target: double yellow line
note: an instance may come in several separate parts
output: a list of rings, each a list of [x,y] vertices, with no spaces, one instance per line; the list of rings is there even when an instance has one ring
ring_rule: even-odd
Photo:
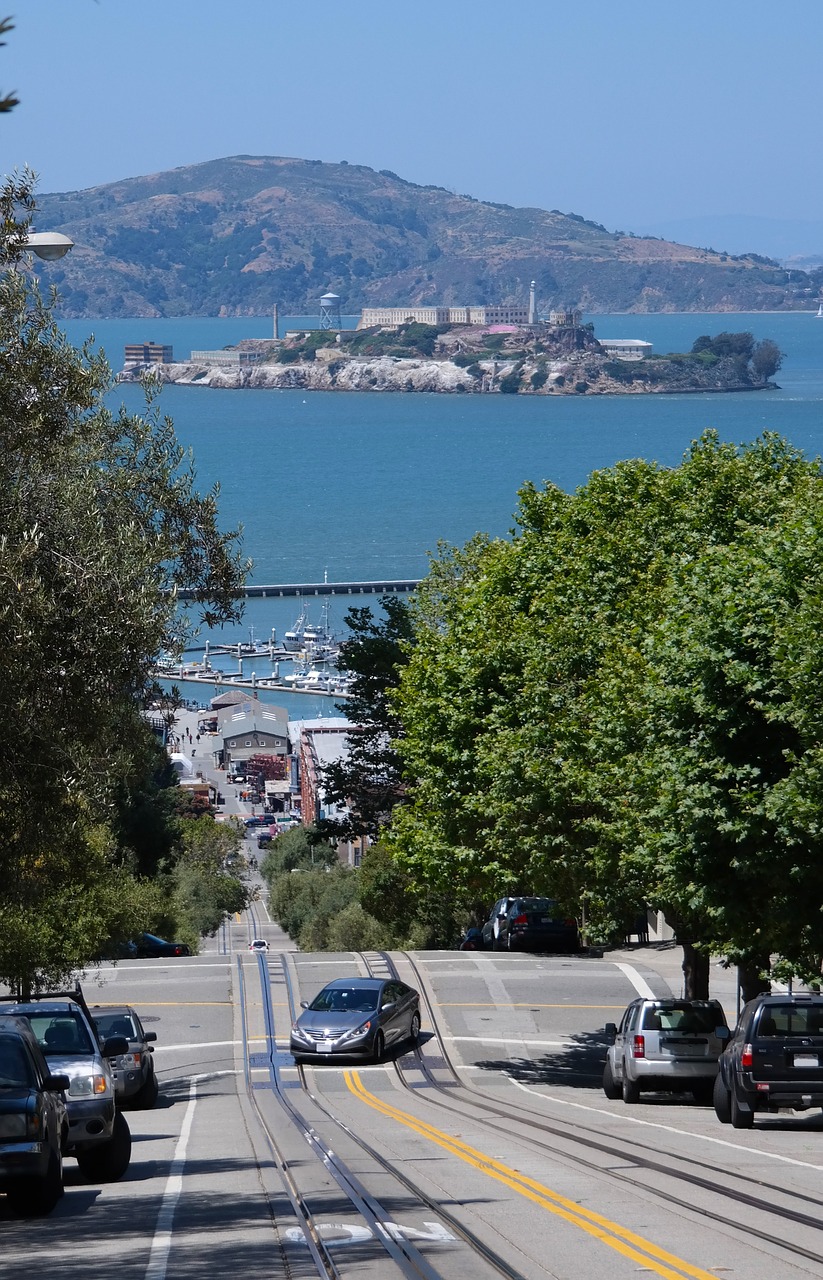
[[[569,1199],[435,1127],[381,1100],[365,1088],[357,1071],[345,1071],[345,1078],[348,1088],[357,1098],[376,1111],[417,1133],[485,1174],[610,1247],[629,1259],[669,1280],[717,1280],[716,1275],[688,1263],[600,1214],[582,1207]]]

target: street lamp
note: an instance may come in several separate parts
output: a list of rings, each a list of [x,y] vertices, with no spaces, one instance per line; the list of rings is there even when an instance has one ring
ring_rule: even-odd
[[[38,233],[30,230],[27,236],[25,247],[42,259],[52,261],[62,258],[73,248],[74,242],[68,237],[60,233],[50,232],[42,232]]]

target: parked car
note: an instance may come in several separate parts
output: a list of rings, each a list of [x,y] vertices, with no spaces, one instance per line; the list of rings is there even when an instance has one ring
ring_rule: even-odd
[[[502,898],[495,904],[482,930],[483,945],[494,950],[519,950],[535,952],[575,952],[581,947],[577,921],[561,910],[557,901],[546,897],[520,896]]]
[[[257,844],[258,848],[265,848],[272,842],[273,836],[270,830],[261,832],[257,836]]]
[[[0,1015],[27,1019],[52,1072],[69,1078],[66,1100],[68,1124],[64,1153],[74,1155],[83,1174],[89,1181],[112,1181],[120,1178],[130,1164],[131,1136],[125,1117],[115,1107],[115,1087],[109,1059],[128,1051],[128,1040],[122,1036],[113,1036],[100,1045],[92,1017],[78,985],[74,991],[44,994],[23,1002],[0,996]]]
[[[248,948],[250,952],[268,952],[270,948],[268,940],[256,938],[251,941]]]
[[[775,1112],[781,1107],[800,1109],[823,1106],[823,995],[764,995],[750,1001],[743,1007],[734,1033],[721,1057],[713,1098],[716,1114],[721,1121],[739,1129],[752,1128],[756,1112]]]
[[[603,1075],[603,1091],[609,1099],[622,1098],[626,1104],[637,1103],[641,1091],[690,1090],[699,1102],[710,1103],[720,1055],[730,1035],[722,1005],[717,1000],[657,999],[637,998],[629,1004],[618,1026],[606,1024],[606,1034],[612,1041],[608,1050]]]
[[[0,1192],[5,1193],[13,1211],[22,1217],[37,1216],[50,1213],[63,1193],[62,1150],[69,1134],[64,1092],[70,1088],[69,1076],[61,1073],[53,1074],[26,1019],[13,1017],[0,1018]]]
[[[140,958],[156,958],[189,956],[191,952],[189,947],[184,943],[168,941],[150,933],[144,932],[137,937],[135,955]]]
[[[358,1056],[380,1061],[387,1047],[408,1040],[415,1044],[420,1032],[419,996],[417,992],[398,980],[362,979],[337,979],[325,986],[311,1002],[301,1001],[303,1011],[291,1026],[290,1048],[296,1059],[330,1055]]]
[[[132,1007],[125,1005],[103,1007],[93,1006],[91,1010],[99,1037],[103,1042],[114,1036],[124,1036],[128,1042],[128,1052],[116,1055],[109,1060],[114,1079],[117,1104],[121,1106],[126,1102],[140,1109],[151,1109],[156,1103],[159,1090],[155,1072],[151,1045],[158,1039],[155,1031],[145,1031],[137,1013]]]

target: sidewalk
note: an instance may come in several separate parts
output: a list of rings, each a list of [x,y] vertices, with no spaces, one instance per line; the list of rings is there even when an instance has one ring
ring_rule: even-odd
[[[604,952],[604,960],[631,965],[648,980],[653,989],[665,994],[660,985],[661,981],[673,996],[682,996],[684,977],[682,968],[683,954],[682,948],[675,941],[634,945]],[[712,958],[710,965],[709,992],[711,998],[720,1000],[728,1018],[734,1021],[737,1011],[737,969],[733,966],[726,968],[719,959]]]

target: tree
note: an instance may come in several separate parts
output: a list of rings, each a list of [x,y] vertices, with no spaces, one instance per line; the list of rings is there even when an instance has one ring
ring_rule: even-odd
[[[15,106],[19,105],[19,101],[14,94],[6,94],[0,98],[0,113],[5,113],[10,112]],[[14,29],[14,24],[8,19],[0,20],[0,35],[4,35]],[[0,41],[0,47],[5,46],[6,41]]]
[[[241,911],[248,905],[249,895],[241,880],[229,869],[235,865],[243,843],[243,833],[227,824],[216,823],[209,815],[181,821],[180,853],[172,871],[173,899],[177,920],[197,935],[214,934],[226,915]]]
[[[330,803],[348,807],[349,816],[342,820],[324,820],[318,827],[327,837],[335,839],[357,839],[363,835],[375,837],[402,796],[401,773],[396,741],[400,733],[400,723],[391,703],[391,692],[398,684],[401,669],[407,660],[406,648],[412,633],[408,604],[397,596],[387,596],[380,599],[385,619],[376,622],[370,607],[357,607],[350,610],[345,620],[352,635],[340,647],[339,665],[351,674],[350,697],[345,705],[346,715],[356,727],[348,736],[348,753],[346,759],[327,765],[323,771],[323,782]]]
[[[820,466],[771,435],[739,450],[708,432],[675,470],[633,461],[596,474],[574,495],[528,486],[520,494],[520,533],[509,542],[476,539],[461,551],[444,552],[419,590],[414,612],[414,640],[397,695],[409,799],[395,814],[387,843],[414,881],[465,903],[517,889],[548,892],[583,910],[589,930],[607,938],[643,900],[665,911],[683,943],[690,995],[705,992],[708,950],[719,950],[752,969],[776,951],[802,972],[818,970],[823,947],[820,772],[823,729],[818,694],[823,658],[818,626],[823,539],[823,483]]]
[[[782,367],[783,355],[776,343],[770,339],[762,339],[754,348],[751,358],[752,367],[757,376],[765,383]]]
[[[0,786],[0,978],[20,991],[62,979],[97,953],[107,937],[121,931],[131,910],[138,928],[143,896],[131,855],[115,839],[118,792],[146,747],[140,709],[158,652],[178,648],[196,621],[177,607],[176,591],[184,586],[192,590],[200,618],[210,623],[237,617],[236,592],[244,573],[235,534],[218,531],[216,490],[202,497],[195,488],[193,467],[175,440],[172,421],[160,416],[154,391],[149,387],[145,415],[111,412],[104,400],[113,382],[105,360],[88,345],[78,351],[67,342],[21,259],[34,201],[31,175],[5,180],[0,196],[0,413],[3,447],[0,457],[0,642],[3,668],[0,707],[8,742],[12,742]]]

